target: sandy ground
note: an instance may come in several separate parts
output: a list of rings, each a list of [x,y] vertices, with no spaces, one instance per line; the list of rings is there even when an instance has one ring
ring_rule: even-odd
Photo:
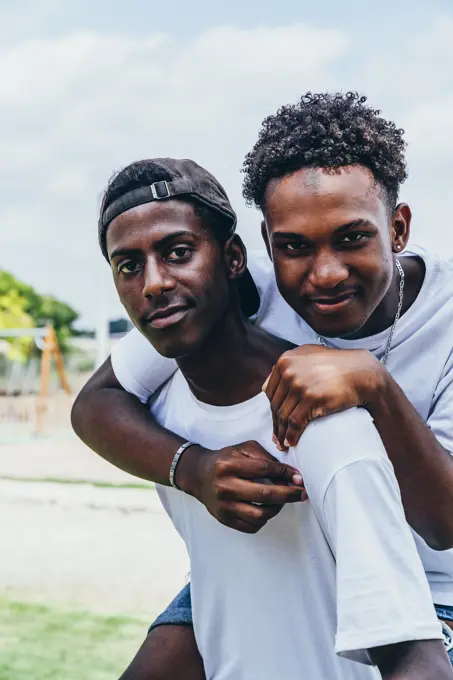
[[[173,596],[185,583],[188,565],[184,546],[161,507],[155,489],[98,488],[88,484],[79,485],[20,480],[45,478],[75,480],[91,480],[109,483],[139,481],[105,463],[69,433],[57,439],[45,439],[0,445],[0,597],[6,595],[15,599],[48,603],[57,602],[94,611],[140,615],[150,620],[163,609]]]

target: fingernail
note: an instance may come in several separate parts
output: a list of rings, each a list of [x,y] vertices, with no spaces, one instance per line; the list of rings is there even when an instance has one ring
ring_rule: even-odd
[[[284,446],[287,448],[291,447],[290,446],[290,444],[286,438],[284,441]]]
[[[272,440],[275,445],[278,445],[278,441],[276,436],[275,435],[274,433],[272,436]]]
[[[301,485],[303,481],[302,476],[299,474],[294,474],[292,478],[293,483],[297,485]]]

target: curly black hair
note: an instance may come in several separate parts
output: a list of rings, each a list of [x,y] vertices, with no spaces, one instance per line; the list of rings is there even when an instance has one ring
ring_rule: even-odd
[[[404,130],[396,128],[395,124],[382,118],[379,111],[366,105],[367,98],[355,92],[313,94],[309,92],[302,96],[298,104],[282,106],[275,115],[268,116],[263,122],[257,142],[244,160],[242,171],[245,176],[243,183],[243,194],[247,203],[263,209],[266,187],[271,179],[278,178],[306,167],[337,168],[348,165],[359,164],[369,168],[377,183],[385,189],[390,207],[394,208],[398,199],[399,187],[407,177],[405,154],[406,143],[403,138]]]
[[[101,202],[100,215],[118,198],[131,191],[161,181],[172,181],[173,178],[165,167],[152,159],[146,159],[131,163],[123,169],[112,176],[109,181]],[[177,200],[184,200],[192,205],[196,214],[202,221],[204,226],[212,229],[214,234],[221,245],[225,243],[230,234],[231,226],[229,219],[201,204],[191,197]],[[106,244],[106,229],[100,235],[100,243],[103,254],[108,259]]]

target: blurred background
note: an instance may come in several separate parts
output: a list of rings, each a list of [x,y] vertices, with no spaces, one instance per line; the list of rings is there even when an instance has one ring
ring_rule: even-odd
[[[227,3],[138,0],[66,0],[0,0],[0,530],[0,680],[39,680],[56,679],[116,680],[140,644],[148,625],[184,583],[188,567],[184,548],[161,510],[152,486],[114,469],[83,446],[70,431],[69,413],[74,396],[129,326],[97,244],[97,212],[102,192],[111,174],[132,161],[153,156],[191,157],[212,171],[225,186],[239,215],[239,231],[249,247],[260,248],[259,215],[242,200],[240,168],[244,155],[253,146],[262,118],[309,90],[358,90],[406,131],[410,176],[400,196],[414,209],[413,241],[448,256],[453,254],[450,199],[453,180],[453,9],[451,0],[383,0],[379,3],[326,0],[322,3],[281,0],[277,3],[231,0]]]

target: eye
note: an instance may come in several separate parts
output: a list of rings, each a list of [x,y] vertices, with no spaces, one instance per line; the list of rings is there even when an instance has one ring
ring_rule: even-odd
[[[353,232],[346,235],[341,239],[340,244],[356,244],[364,242],[369,239],[369,235],[361,232]]]
[[[167,256],[167,260],[175,262],[188,259],[190,256],[192,249],[185,245],[180,245],[172,248],[169,252]]]
[[[118,269],[119,272],[123,274],[130,274],[135,273],[140,270],[140,264],[132,260],[128,260],[119,264]]]
[[[307,248],[306,244],[298,242],[295,242],[291,243],[287,243],[285,248],[291,252],[297,252],[302,250],[306,250]]]

